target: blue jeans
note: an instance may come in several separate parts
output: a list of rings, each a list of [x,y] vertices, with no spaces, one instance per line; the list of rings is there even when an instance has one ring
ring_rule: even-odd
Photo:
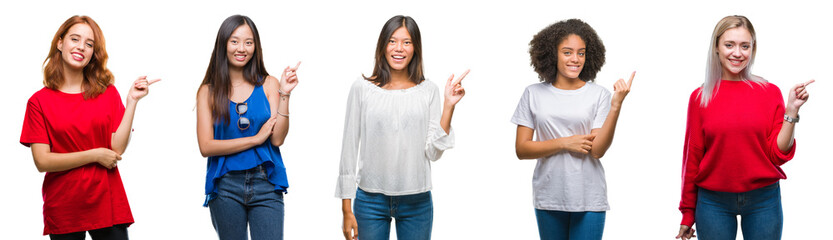
[[[558,211],[535,209],[539,232],[539,236],[543,240],[598,240],[602,239],[604,227],[606,212],[570,212]]]
[[[217,184],[218,190],[218,195],[208,203],[214,227],[221,240],[247,240],[247,229],[251,229],[251,236],[252,240],[267,239],[283,239],[284,211],[283,193],[275,191],[274,185],[267,180],[266,169],[260,166],[251,169],[240,171],[231,171],[222,176]]]
[[[740,214],[742,231],[744,239],[766,240],[771,239],[780,239],[783,226],[783,217],[780,194],[780,184],[776,183],[757,189],[746,192],[738,193],[720,192],[699,188],[695,213],[697,235],[700,240],[719,239],[735,239],[738,225],[736,216]]]
[[[391,218],[396,219],[396,229],[397,239],[402,240],[423,240],[430,239],[433,219],[433,204],[430,190],[429,192],[400,196],[388,196],[383,194],[366,192],[358,188],[353,209],[356,218],[358,227],[358,235],[360,240],[387,240],[390,236],[390,228]]]

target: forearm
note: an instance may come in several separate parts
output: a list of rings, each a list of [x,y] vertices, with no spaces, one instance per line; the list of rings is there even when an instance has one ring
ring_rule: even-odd
[[[622,106],[618,106],[612,105],[610,110],[604,123],[601,129],[599,129],[598,134],[595,136],[590,154],[594,158],[598,159],[602,158],[612,143],[621,107]]]
[[[44,144],[47,149],[46,151],[37,152],[33,143],[32,149],[34,161],[39,172],[58,172],[72,169],[94,162],[94,159],[91,155],[91,150],[68,153],[53,153],[48,150],[49,146]]]
[[[552,155],[565,150],[563,146],[561,138],[557,138],[544,141],[533,141],[531,140],[519,142],[516,146],[516,153],[517,157],[521,160],[530,159],[536,159]]]
[[[342,209],[343,215],[347,216],[348,215],[352,215],[353,213],[352,208],[351,199],[342,199]]]
[[[289,122],[289,109],[288,109],[290,97],[286,95],[279,97],[279,103],[277,109],[277,113],[272,117],[276,117],[276,122],[273,128],[272,133],[270,137],[271,143],[275,146],[280,146],[283,144],[287,134],[288,134]],[[282,116],[286,114],[288,116]]]
[[[246,137],[224,140],[220,140],[212,139],[201,141],[199,143],[200,151],[203,157],[217,156],[234,154],[251,148],[261,144],[262,142],[257,142],[256,135],[251,137]]]
[[[124,114],[121,121],[119,126],[115,133],[113,133],[111,140],[111,149],[120,155],[124,153],[129,142],[129,138],[135,113],[137,102],[129,100],[129,96],[127,102]]]
[[[777,138],[777,145],[781,152],[788,152],[792,147],[794,143],[794,133],[795,123],[790,123],[784,120],[780,131]]]
[[[455,107],[455,105],[451,105],[445,104],[444,108],[443,109],[441,118],[440,123],[441,126],[446,133],[447,134],[450,132],[451,122]]]
[[[777,144],[779,149],[783,152],[787,152],[791,149],[794,142],[794,133],[795,123],[791,123],[784,120],[782,124],[781,129],[777,137]],[[793,109],[789,107],[785,110],[785,114],[793,118],[798,118],[798,109]]]

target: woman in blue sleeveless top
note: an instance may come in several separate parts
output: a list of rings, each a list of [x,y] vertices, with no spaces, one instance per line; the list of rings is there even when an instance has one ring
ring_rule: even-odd
[[[204,205],[209,207],[214,227],[221,239],[247,239],[247,229],[251,229],[251,239],[282,239],[284,211],[283,194],[288,188],[286,172],[278,146],[282,145],[288,131],[289,118],[288,105],[290,94],[299,81],[295,72],[299,66],[285,68],[280,79],[268,75],[263,63],[262,52],[258,31],[252,20],[245,16],[235,15],[226,19],[219,29],[209,66],[197,95],[197,134],[201,154],[208,158],[206,181],[206,200]]]

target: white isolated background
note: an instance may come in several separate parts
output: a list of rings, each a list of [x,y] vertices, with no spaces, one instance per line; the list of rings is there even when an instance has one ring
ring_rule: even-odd
[[[688,95],[702,83],[710,35],[716,22],[725,15],[740,14],[750,18],[758,33],[758,52],[753,72],[778,85],[784,93],[796,83],[817,79],[809,88],[812,97],[802,109],[796,135],[798,148],[794,159],[783,167],[790,179],[781,182],[784,214],[784,239],[807,239],[825,234],[828,223],[819,220],[832,214],[829,199],[831,157],[826,150],[831,132],[830,39],[832,17],[820,1],[761,3],[754,1],[641,2],[601,1],[511,1],[495,4],[472,1],[219,1],[188,2],[166,1],[114,2],[108,1],[7,1],[0,11],[3,85],[0,90],[5,116],[0,119],[4,171],[0,176],[0,231],[3,239],[43,239],[41,184],[44,176],[34,166],[29,149],[18,144],[27,99],[43,85],[41,67],[54,33],[63,21],[74,14],[89,15],[100,24],[106,39],[110,67],[123,97],[135,77],[163,78],[138,105],[132,140],[119,166],[136,223],[129,228],[131,239],[216,239],[207,208],[203,208],[206,159],[199,155],[195,129],[195,95],[207,67],[218,28],[225,18],[236,13],[250,16],[259,27],[267,70],[275,74],[300,60],[299,85],[293,93],[290,108],[292,122],[286,143],[281,147],[291,186],[286,196],[285,239],[341,239],[341,200],[333,197],[338,172],[345,102],[350,84],[361,74],[371,74],[376,40],[384,21],[398,14],[414,16],[421,29],[427,77],[441,87],[449,75],[472,69],[463,83],[468,93],[458,106],[452,123],[457,133],[457,145],[434,164],[434,239],[536,239],[538,235],[531,197],[531,176],[536,161],[518,161],[514,154],[515,125],[508,122],[525,87],[539,81],[529,64],[528,43],[539,30],[561,19],[581,18],[594,27],[605,43],[607,62],[595,81],[612,91],[614,81],[637,71],[632,90],[624,104],[613,145],[604,158],[611,209],[607,214],[605,239],[671,239],[676,235],[681,217],[678,209],[683,138]]]

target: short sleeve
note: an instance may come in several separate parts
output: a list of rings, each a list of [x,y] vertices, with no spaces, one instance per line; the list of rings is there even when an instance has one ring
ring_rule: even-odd
[[[599,98],[598,99],[596,108],[597,110],[593,122],[591,129],[602,128],[605,121],[610,110],[611,102],[611,93],[607,90],[599,86],[600,90]]]
[[[530,108],[530,98],[531,100],[530,91],[530,87],[527,87],[524,92],[517,106],[514,114],[511,119],[511,122],[517,125],[527,127],[534,130],[533,114]]]
[[[125,107],[122,101],[119,93],[116,88],[112,84],[107,91],[112,91],[112,94],[108,94],[109,100],[112,104],[112,116],[113,118],[111,122],[111,133],[115,133],[117,130],[122,120],[125,111]]]
[[[50,144],[46,127],[47,121],[42,110],[39,99],[35,93],[28,101],[20,139],[20,143],[27,147],[29,147],[31,143],[39,143]]]

